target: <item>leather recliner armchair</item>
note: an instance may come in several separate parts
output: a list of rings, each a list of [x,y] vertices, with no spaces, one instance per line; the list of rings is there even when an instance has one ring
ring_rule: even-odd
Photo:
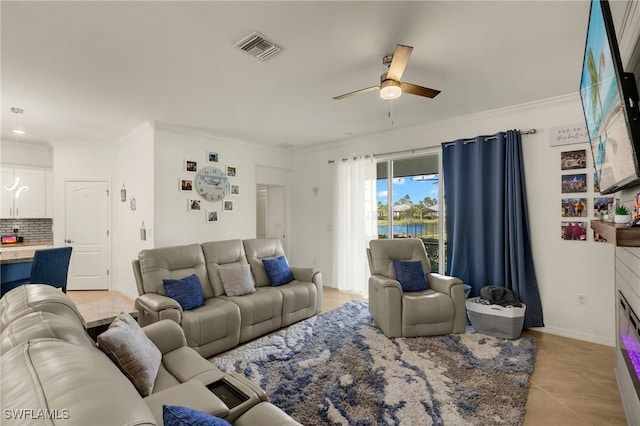
[[[404,238],[400,239],[383,239],[370,241],[367,252],[371,274],[369,281],[369,310],[376,323],[387,337],[410,337],[456,333],[464,333],[466,326],[466,313],[463,283],[460,279],[430,272],[430,264],[422,240],[414,238]],[[429,289],[421,291],[404,292],[401,285],[397,280],[393,260],[420,261],[427,279]]]

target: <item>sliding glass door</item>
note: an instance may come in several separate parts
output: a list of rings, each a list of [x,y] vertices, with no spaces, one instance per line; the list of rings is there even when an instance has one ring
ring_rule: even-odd
[[[378,238],[418,238],[422,239],[431,263],[432,272],[444,272],[446,264],[439,260],[444,258],[446,239],[444,232],[444,218],[441,200],[442,196],[442,190],[440,176],[440,158],[438,153],[428,155],[414,156],[407,158],[391,159],[377,162],[377,194]]]

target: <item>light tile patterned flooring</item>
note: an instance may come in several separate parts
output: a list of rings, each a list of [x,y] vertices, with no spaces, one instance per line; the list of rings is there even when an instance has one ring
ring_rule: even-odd
[[[538,350],[527,403],[524,426],[606,426],[627,425],[613,370],[614,366],[614,348],[534,331],[525,331],[538,340]],[[364,297],[360,295],[344,292],[332,288],[324,287],[324,311],[333,309],[351,300]],[[117,292],[93,291],[69,291],[68,294],[76,304],[89,302],[110,297],[120,297],[131,302],[128,298]]]

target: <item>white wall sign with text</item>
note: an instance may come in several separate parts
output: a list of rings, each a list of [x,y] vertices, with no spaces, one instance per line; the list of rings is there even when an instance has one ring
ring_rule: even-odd
[[[571,125],[559,127],[552,129],[550,133],[550,146],[557,146],[581,143],[588,143],[589,139],[587,129],[584,124],[574,124],[576,125]]]

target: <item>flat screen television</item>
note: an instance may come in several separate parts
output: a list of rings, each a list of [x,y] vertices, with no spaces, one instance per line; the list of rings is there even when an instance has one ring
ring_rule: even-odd
[[[580,93],[596,174],[601,194],[609,194],[630,186],[640,183],[640,168],[639,164],[640,146],[640,112],[638,108],[638,92],[633,73],[624,73],[609,4],[607,0],[592,0],[583,63],[580,87]]]

